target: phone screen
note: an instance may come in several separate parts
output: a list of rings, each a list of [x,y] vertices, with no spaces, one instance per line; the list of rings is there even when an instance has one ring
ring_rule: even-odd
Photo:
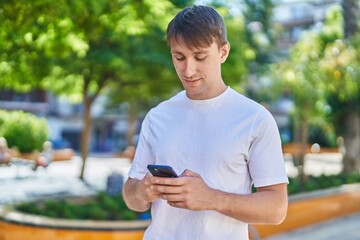
[[[178,177],[178,176],[174,170],[173,170],[171,166],[163,165],[148,165],[147,167],[150,172],[151,172],[153,176],[162,177],[166,177],[173,178]]]

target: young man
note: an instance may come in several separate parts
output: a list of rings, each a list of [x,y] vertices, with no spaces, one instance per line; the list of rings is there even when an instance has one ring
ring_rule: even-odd
[[[144,239],[248,239],[248,223],[257,224],[278,224],[282,222],[287,212],[287,186],[288,180],[286,175],[278,130],[275,122],[270,113],[262,106],[236,92],[225,84],[221,75],[221,65],[227,59],[230,49],[223,20],[214,9],[204,6],[195,6],[182,9],[168,25],[167,38],[176,72],[185,90],[151,110],[147,115],[142,126],[140,138],[129,176],[124,188],[124,197],[129,208],[139,211],[145,211],[151,208],[152,222],[144,234]],[[153,177],[147,170],[147,164],[171,165],[177,173],[181,173],[180,178],[169,178]],[[253,183],[258,192],[252,194],[251,187]]]

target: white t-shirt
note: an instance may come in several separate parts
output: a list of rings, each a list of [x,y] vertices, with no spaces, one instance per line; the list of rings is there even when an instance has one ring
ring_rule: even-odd
[[[163,102],[149,112],[144,120],[134,160],[128,176],[137,179],[141,179],[147,174],[147,164],[171,165],[179,175],[186,169],[199,173],[209,187],[231,193],[242,194],[251,194],[251,185],[258,187],[288,182],[284,164],[278,128],[272,116],[264,107],[240,94],[228,87],[226,91],[215,98],[204,100],[190,100],[183,91],[170,99]],[[152,216],[152,222],[145,233],[144,239],[168,240],[173,239],[189,240],[204,239],[248,239],[248,231],[247,224],[214,211],[193,211],[175,208],[170,206],[163,200],[158,200],[152,204],[151,212]]]

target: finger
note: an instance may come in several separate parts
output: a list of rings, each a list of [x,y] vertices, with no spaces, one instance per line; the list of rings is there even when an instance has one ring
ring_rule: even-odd
[[[152,187],[156,188],[157,191],[162,193],[171,194],[177,194],[181,192],[181,188],[167,185],[155,185]]]
[[[188,169],[187,169],[179,176],[184,177],[200,177],[200,175]]]
[[[160,197],[160,198],[169,202],[183,202],[184,199],[183,196],[182,196],[178,194],[162,194]]]
[[[151,180],[152,184],[159,185],[165,185],[176,186],[180,186],[184,184],[184,181],[180,178],[173,178],[157,177],[152,177]]]
[[[151,185],[149,188],[148,186],[145,190],[145,195],[146,193],[147,197],[151,199],[156,198],[161,198],[161,194],[163,194],[159,192],[155,189],[152,189]]]
[[[152,183],[151,178],[153,178],[151,174],[149,173],[147,173],[144,178],[144,184],[147,185],[151,185]]]
[[[185,203],[183,202],[174,202],[168,201],[167,203],[171,206],[177,208],[181,208],[186,209],[187,207]]]

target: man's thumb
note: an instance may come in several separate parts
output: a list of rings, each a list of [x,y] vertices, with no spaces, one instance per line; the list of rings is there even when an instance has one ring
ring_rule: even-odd
[[[188,169],[185,169],[181,175],[179,176],[192,177],[196,177],[200,176],[200,175]]]

